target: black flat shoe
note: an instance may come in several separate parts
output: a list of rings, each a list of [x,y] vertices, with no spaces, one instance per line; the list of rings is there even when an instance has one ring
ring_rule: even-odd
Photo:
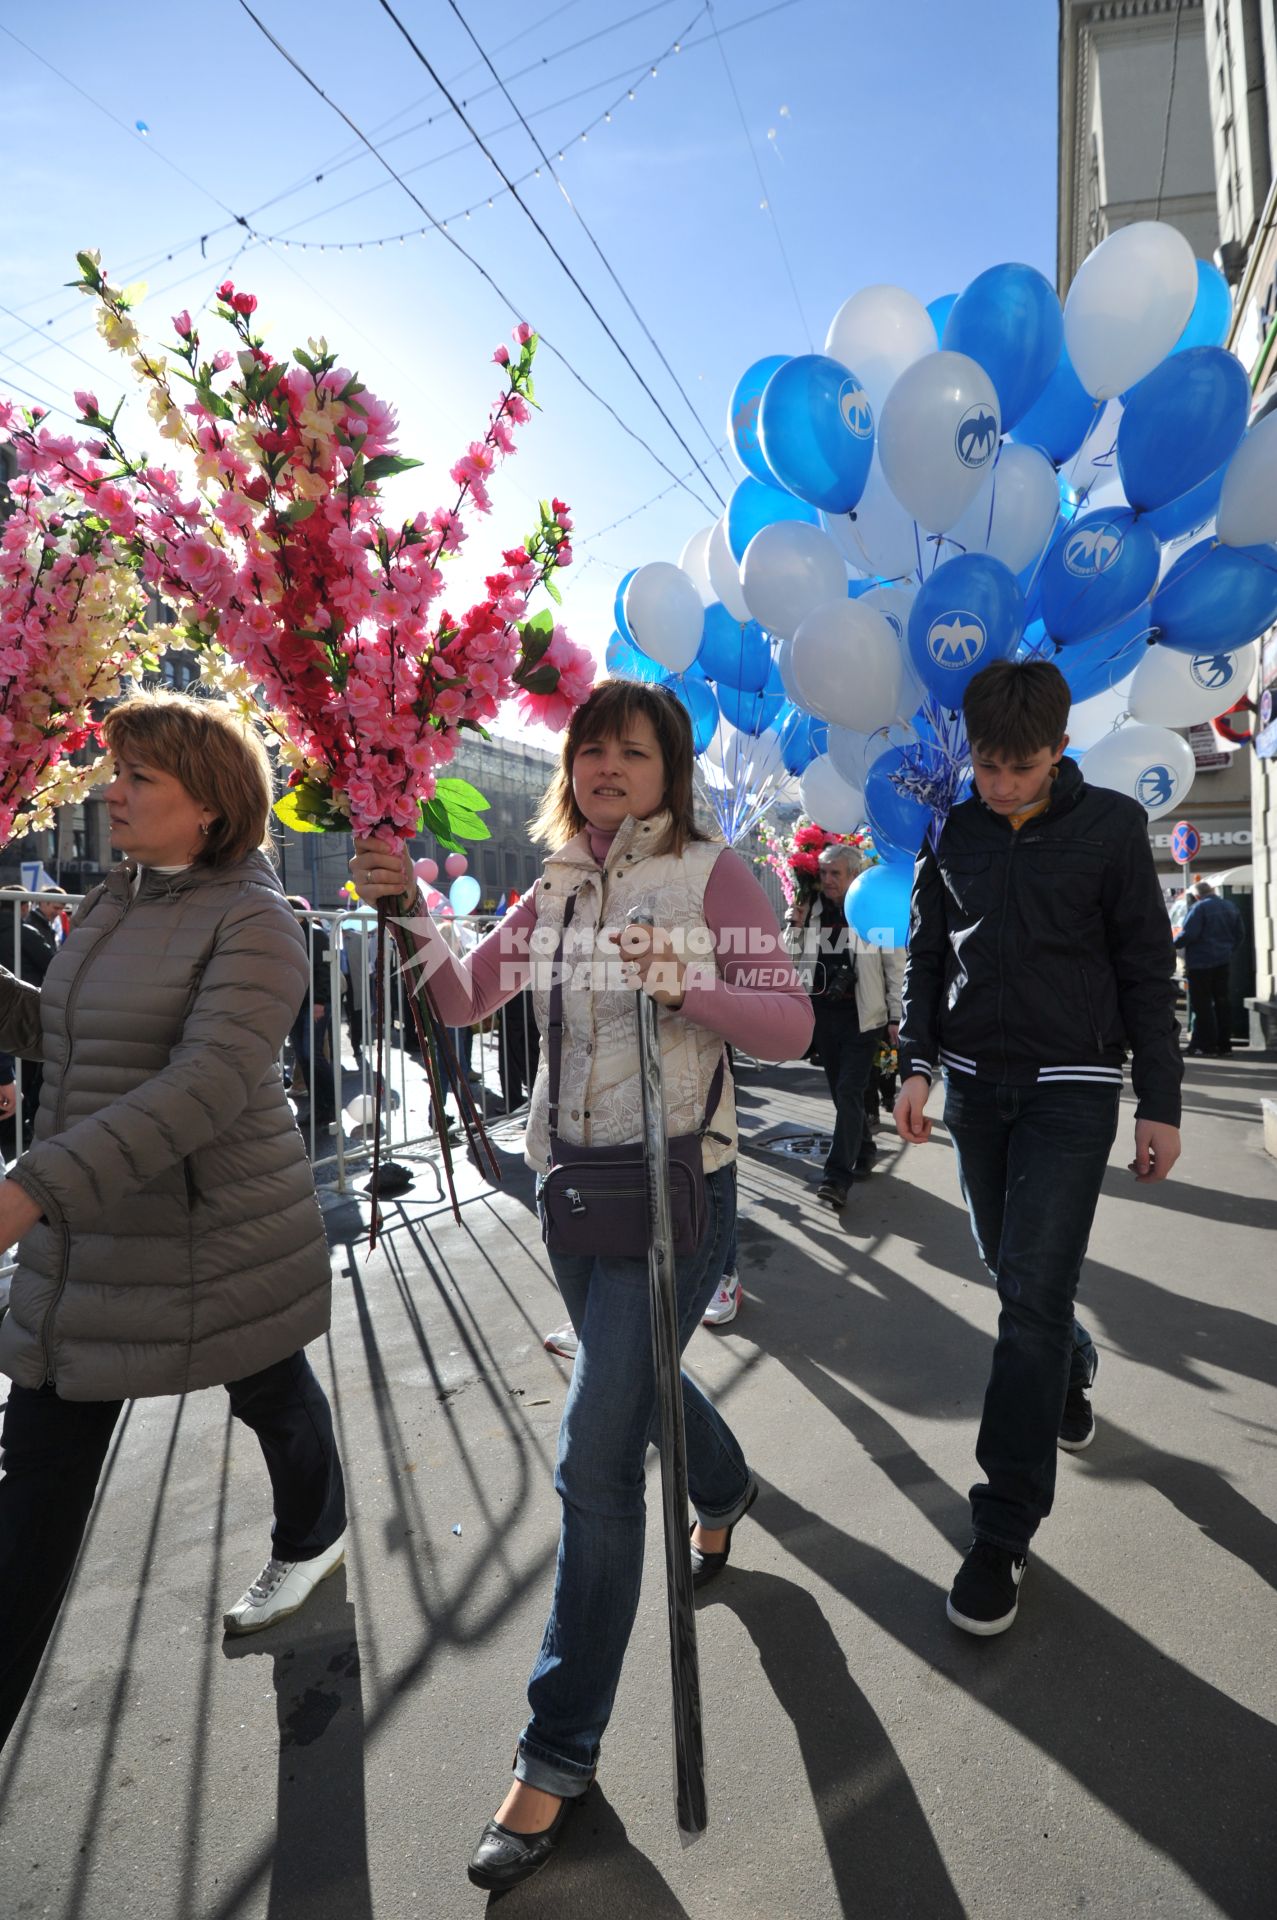
[[[563,1798],[557,1815],[549,1827],[536,1833],[520,1834],[504,1826],[494,1818],[487,1821],[467,1868],[470,1882],[483,1890],[506,1891],[539,1871],[551,1857],[568,1814],[577,1803],[576,1798]]]
[[[722,1572],[728,1562],[734,1529],[750,1510],[758,1497],[759,1485],[755,1480],[748,1496],[746,1506],[739,1518],[727,1531],[727,1538],[721,1551],[705,1553],[692,1546],[691,1553],[693,1589],[701,1588]]]

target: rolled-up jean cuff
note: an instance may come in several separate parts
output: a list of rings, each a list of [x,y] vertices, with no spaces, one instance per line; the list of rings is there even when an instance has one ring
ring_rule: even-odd
[[[710,1531],[733,1526],[741,1519],[748,1507],[757,1485],[755,1477],[751,1472],[744,1492],[738,1501],[721,1513],[710,1512],[698,1506],[695,1510],[698,1523]]]
[[[585,1768],[542,1750],[533,1748],[521,1737],[517,1749],[514,1768],[514,1778],[536,1789],[564,1799],[578,1798],[585,1793],[595,1777],[595,1766]]]

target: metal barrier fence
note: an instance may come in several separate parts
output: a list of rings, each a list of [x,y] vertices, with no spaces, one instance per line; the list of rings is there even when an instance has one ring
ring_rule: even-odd
[[[376,918],[369,910],[299,911],[310,962],[306,997],[280,1056],[280,1066],[319,1184],[344,1192],[371,1160],[376,1110]],[[540,1048],[528,992],[523,992],[479,1026],[452,1030],[453,1047],[484,1125],[497,1133],[523,1124]],[[426,1151],[436,1135],[431,1101],[405,985],[390,941],[382,956],[382,1155],[386,1158],[407,1147]],[[16,891],[0,893],[0,960],[18,979],[33,979],[48,941],[23,936],[23,921],[50,906],[51,896]],[[30,1063],[17,1063],[13,1084],[13,1113],[0,1119],[0,1161],[13,1160],[30,1137],[40,1070]],[[489,915],[447,921],[449,943],[464,953],[495,923]],[[459,1099],[450,1084],[444,1084],[445,1118]],[[59,907],[73,911],[83,896],[58,895]]]

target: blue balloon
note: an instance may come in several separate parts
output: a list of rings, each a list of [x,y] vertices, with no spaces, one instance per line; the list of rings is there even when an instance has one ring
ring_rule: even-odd
[[[1107,631],[1131,614],[1153,591],[1160,565],[1160,545],[1150,528],[1128,509],[1096,510],[1077,518],[1057,536],[1041,570],[1040,591],[1042,617],[1052,637],[1064,647]]]
[[[1251,400],[1249,380],[1238,359],[1220,347],[1201,346],[1173,353],[1129,392],[1117,435],[1117,462],[1127,499],[1139,511],[1150,511],[1176,499],[1198,485],[1233,455],[1245,431]]]
[[[933,300],[927,304],[927,311],[932,320],[936,333],[938,346],[942,340],[945,328],[950,314],[959,297],[957,293],[948,293]]]
[[[614,603],[614,620],[616,628],[623,640],[633,645],[633,636],[625,619],[624,602],[626,592],[638,569],[634,568],[625,574],[619,584]]]
[[[459,916],[465,916],[474,912],[479,905],[482,891],[480,881],[471,874],[467,873],[458,876],[452,883],[449,890],[448,898],[455,914]]]
[[[1176,539],[1205,526],[1215,518],[1227,465],[1226,461],[1196,486],[1167,504],[1144,515],[1144,522],[1163,543]]]
[[[704,676],[720,684],[749,692],[760,692],[766,687],[772,665],[772,656],[766,634],[757,621],[737,622],[722,604],[715,601],[706,611],[702,640],[697,662]]]
[[[776,479],[764,457],[759,438],[759,409],[763,391],[774,373],[785,364],[786,355],[772,355],[753,363],[739,379],[730,399],[727,424],[728,435],[734,450],[749,474],[765,484],[776,486]]]
[[[982,553],[959,555],[936,568],[920,588],[910,609],[907,642],[914,673],[929,694],[950,710],[957,711],[969,681],[994,661],[1011,657],[1024,629],[1025,599],[1014,576],[1003,563]]]
[[[728,503],[726,529],[730,550],[738,563],[743,560],[745,550],[753,536],[764,527],[785,520],[800,520],[813,525],[820,524],[817,510],[788,492],[747,476],[734,489]]]
[[[872,945],[887,948],[904,948],[908,941],[912,887],[912,873],[908,866],[893,863],[868,867],[853,881],[844,898],[844,911],[849,925],[861,939]]]
[[[619,633],[614,633],[605,648],[605,664],[609,672],[616,677],[652,685],[665,684],[669,677],[667,671],[636,648]]]
[[[1277,619],[1277,543],[1236,549],[1205,540],[1192,547],[1174,563],[1155,594],[1149,619],[1159,643],[1188,654],[1229,652],[1255,638]]]
[[[723,716],[742,733],[755,737],[773,724],[787,704],[785,700],[761,692],[745,691],[720,683],[717,689],[719,703]]]
[[[800,777],[810,763],[825,748],[816,744],[814,733],[817,724],[810,715],[801,714],[794,708],[795,722],[787,727],[782,736],[782,757],[786,770],[795,777]]]
[[[874,444],[874,419],[869,400],[858,378],[839,362],[824,354],[807,354],[788,360],[772,377],[764,391],[759,417],[763,456],[783,487],[811,505],[833,512],[848,512],[858,504],[869,474]]]
[[[864,792],[866,812],[876,849],[884,859],[913,859],[921,846],[932,818],[931,808],[893,785],[891,776],[899,772],[906,762],[904,749],[895,746],[879,756],[870,769],[866,779]]]
[[[986,370],[997,391],[1004,432],[1015,425],[1042,395],[1057,366],[1063,345],[1063,317],[1056,291],[1037,269],[1013,262],[990,268],[975,278],[958,299],[946,322],[942,348],[967,354]]]
[[[694,752],[703,753],[715,736],[719,720],[719,705],[713,691],[703,678],[675,679],[670,682],[670,690],[686,709],[691,717]]]
[[[1098,415],[1101,404],[1093,399],[1082,386],[1073,368],[1066,349],[1062,346],[1056,366],[1040,395],[1021,417],[1009,436],[1018,443],[1039,447],[1056,466],[1070,459],[1079,451]]]
[[[1062,650],[1054,661],[1068,682],[1075,701],[1082,701],[1097,693],[1109,690],[1135,669],[1151,636],[1150,604],[1145,602],[1123,621],[1104,633]]]
[[[1212,262],[1197,259],[1198,292],[1192,312],[1172,352],[1179,353],[1196,346],[1222,346],[1227,338],[1232,319],[1232,294],[1225,277]]]

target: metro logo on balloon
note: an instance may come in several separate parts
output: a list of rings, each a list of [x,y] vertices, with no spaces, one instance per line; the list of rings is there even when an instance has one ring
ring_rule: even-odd
[[[1209,655],[1197,655],[1192,658],[1190,669],[1192,679],[1203,689],[1220,690],[1229,687],[1234,675],[1234,663],[1232,655],[1224,653]]]
[[[942,616],[929,627],[926,638],[927,650],[932,660],[942,669],[960,669],[970,666],[984,653],[987,643],[987,634],[982,622],[973,614],[955,612]]]
[[[1086,579],[1095,577],[1105,572],[1120,559],[1123,545],[1123,535],[1121,529],[1111,524],[1102,523],[1081,529],[1066,540],[1063,553],[1063,563],[1068,572],[1079,578]]]
[[[1136,797],[1147,807],[1160,809],[1174,796],[1176,782],[1170,768],[1160,764],[1154,764],[1141,771],[1136,782]]]
[[[998,422],[995,416],[980,405],[967,410],[959,424],[955,438],[956,452],[965,467],[980,468],[986,465],[998,446]]]
[[[854,380],[843,382],[839,395],[839,407],[844,423],[849,431],[858,438],[870,438],[873,433],[873,415],[867,394]]]

